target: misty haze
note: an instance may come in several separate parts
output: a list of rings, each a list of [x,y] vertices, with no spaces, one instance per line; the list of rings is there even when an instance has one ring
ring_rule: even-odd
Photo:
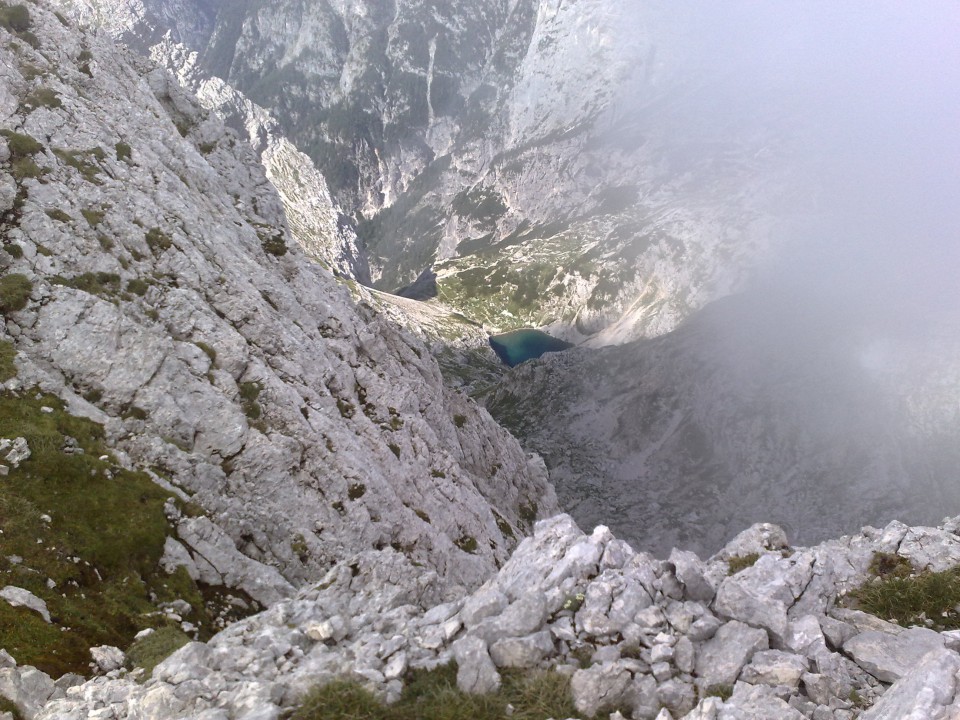
[[[0,0],[0,720],[503,720],[742,720],[936,720],[960,715],[960,2],[936,0]]]

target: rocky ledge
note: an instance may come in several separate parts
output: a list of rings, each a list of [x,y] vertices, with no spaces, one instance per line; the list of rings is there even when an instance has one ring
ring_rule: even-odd
[[[935,528],[911,527],[896,522],[809,548],[791,548],[781,528],[768,524],[751,526],[705,562],[691,552],[673,551],[666,561],[632,549],[602,526],[587,535],[565,514],[541,522],[497,574],[472,593],[452,593],[432,570],[417,567],[395,550],[368,551],[336,566],[320,582],[201,643],[189,643],[157,666],[147,681],[117,669],[85,682],[67,677],[55,682],[33,668],[16,667],[7,655],[0,673],[0,692],[15,701],[27,717],[47,720],[126,719],[270,720],[283,717],[311,687],[345,676],[364,684],[389,702],[398,698],[406,671],[457,662],[459,689],[470,694],[496,691],[504,668],[551,668],[568,678],[579,717],[706,720],[743,718],[886,719],[954,717],[960,710],[960,633],[900,625],[849,607],[848,593],[871,579],[879,556],[914,568],[917,573],[943,572],[960,564],[960,517]]]

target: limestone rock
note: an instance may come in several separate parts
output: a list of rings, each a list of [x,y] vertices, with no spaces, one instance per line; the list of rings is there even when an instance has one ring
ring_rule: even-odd
[[[118,669],[123,666],[126,660],[125,654],[118,648],[111,646],[104,645],[90,648],[90,654],[97,669],[104,674]]]
[[[495,692],[499,689],[501,680],[495,666],[488,653],[486,645],[481,639],[474,637],[466,637],[455,642],[452,647],[458,665],[457,682],[458,688],[463,692],[471,694],[482,694]]]
[[[797,655],[776,650],[757,652],[740,674],[740,679],[744,682],[756,685],[761,684],[773,687],[784,686],[796,688],[799,684],[801,676],[808,671],[808,663],[804,658]]]
[[[923,628],[909,628],[896,635],[873,631],[866,631],[854,636],[845,642],[843,648],[859,666],[882,682],[892,683],[910,673],[927,654],[944,648],[944,639],[939,633]]]
[[[574,703],[578,711],[589,717],[593,716],[601,709],[612,710],[624,703],[630,694],[632,677],[628,670],[621,663],[605,663],[582,670],[577,670],[571,678],[571,687]]]
[[[893,684],[890,688],[874,705],[861,715],[861,720],[923,720],[954,717],[958,708],[955,701],[957,686],[957,677],[960,672],[960,657],[955,652],[944,649],[930,651],[924,658]],[[953,714],[945,709],[951,705]]]
[[[768,637],[764,630],[753,628],[739,621],[733,620],[721,626],[714,637],[701,648],[696,664],[696,674],[700,680],[701,687],[705,689],[715,685],[733,685],[743,668],[757,652],[768,649]]]
[[[9,585],[0,590],[0,598],[15,607],[24,607],[41,615],[45,622],[50,623],[51,619],[46,603],[32,593],[22,588]]]

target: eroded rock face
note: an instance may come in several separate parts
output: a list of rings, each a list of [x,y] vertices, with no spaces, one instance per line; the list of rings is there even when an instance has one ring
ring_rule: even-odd
[[[38,717],[44,720],[81,718],[108,708],[118,720],[172,720],[187,711],[216,717],[249,712],[272,718],[292,706],[311,685],[345,675],[361,682],[387,699],[399,696],[403,668],[431,668],[455,659],[459,663],[458,685],[465,692],[488,692],[498,687],[505,668],[553,667],[570,677],[573,698],[582,718],[619,711],[623,716],[653,720],[666,712],[676,720],[780,718],[850,720],[860,711],[867,718],[946,718],[960,709],[956,680],[960,659],[953,635],[919,628],[907,629],[837,605],[844,591],[867,580],[866,567],[826,584],[809,584],[777,604],[785,607],[790,624],[783,637],[770,629],[720,617],[719,599],[706,603],[691,596],[676,578],[678,566],[631,550],[602,527],[587,536],[565,515],[542,521],[497,574],[473,592],[449,592],[435,572],[416,566],[394,550],[364,553],[337,566],[319,583],[259,614],[235,624],[205,644],[191,643],[162,663],[143,685],[121,678],[97,678],[55,697]],[[852,568],[862,550],[887,551],[890,534],[938,536],[945,528],[911,528],[895,524],[814,548],[792,548],[795,557],[830,555],[837,564]],[[758,564],[771,587],[788,587],[797,568],[776,549],[764,549]],[[616,600],[629,579],[643,587],[649,604],[634,606],[623,629],[604,635],[603,615],[619,627],[625,607]],[[723,553],[707,560],[686,558],[709,578],[728,573]],[[752,535],[781,530],[767,525],[749,529]],[[894,669],[900,678],[888,688]]]
[[[17,350],[18,388],[38,387],[62,396],[71,411],[104,423],[108,441],[126,463],[150,467],[171,480],[171,492],[191,497],[210,519],[181,519],[180,541],[190,558],[172,548],[165,560],[246,588],[268,605],[357,551],[393,546],[434,570],[452,585],[476,586],[503,562],[534,516],[557,510],[542,464],[531,458],[482,409],[444,387],[437,366],[421,343],[365,307],[358,307],[328,272],[306,258],[290,235],[282,201],[247,142],[199,105],[168,73],[101,39],[64,25],[41,6],[29,8],[38,48],[4,34],[0,72],[0,126],[35,141],[28,154],[37,171],[5,163],[0,178],[13,189],[17,210],[4,216],[4,243],[17,252],[0,254],[3,272],[25,275],[32,288],[24,308],[6,314],[4,333]],[[3,156],[26,152],[3,137]],[[316,233],[329,232],[331,222],[313,226]]]

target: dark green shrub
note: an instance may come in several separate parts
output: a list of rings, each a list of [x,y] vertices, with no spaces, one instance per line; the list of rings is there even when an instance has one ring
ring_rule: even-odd
[[[19,259],[23,257],[23,251],[21,247],[16,244],[11,243],[9,244],[3,245],[3,250],[9,254],[12,258]]]
[[[138,278],[129,280],[126,287],[127,292],[140,296],[145,295],[150,286],[147,282]]]
[[[33,288],[32,282],[23,274],[13,273],[0,277],[0,312],[4,313],[15,312],[25,308]]]
[[[278,233],[261,240],[264,251],[278,257],[285,255],[288,250],[282,233]]]
[[[99,272],[89,272],[69,278],[58,276],[51,277],[51,282],[103,297],[108,297],[116,294],[120,291],[121,277],[115,273]]]
[[[256,420],[260,418],[262,414],[262,410],[257,400],[262,390],[262,385],[257,382],[242,382],[238,385],[241,405],[247,417],[252,420]]]

